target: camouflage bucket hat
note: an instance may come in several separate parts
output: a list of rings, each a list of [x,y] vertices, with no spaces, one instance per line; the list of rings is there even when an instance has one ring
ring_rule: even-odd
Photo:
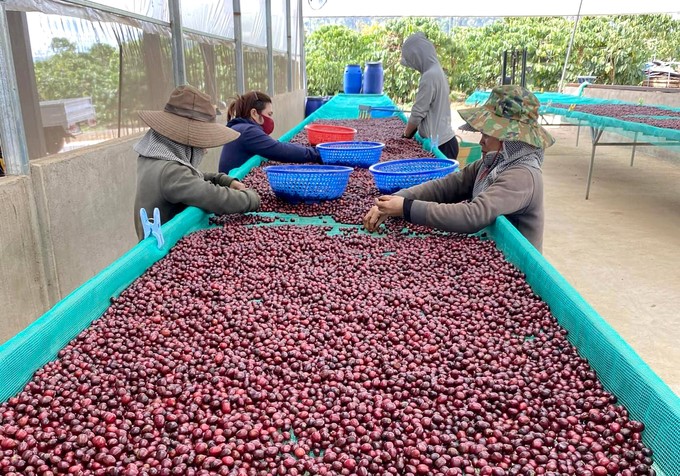
[[[538,124],[538,116],[539,102],[535,95],[523,87],[514,85],[497,86],[492,90],[488,99],[482,106],[467,109],[457,110],[461,117],[469,126],[478,131],[501,140],[521,141],[540,148],[547,148],[554,144],[555,140],[543,127]]]

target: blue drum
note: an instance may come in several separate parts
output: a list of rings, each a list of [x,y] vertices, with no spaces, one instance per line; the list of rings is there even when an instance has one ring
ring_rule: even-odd
[[[363,85],[363,94],[383,94],[383,88],[384,75],[382,61],[376,62],[367,62],[365,66]]]
[[[350,64],[346,66],[344,73],[344,93],[349,94],[357,94],[361,92],[362,82],[363,76],[360,64]]]
[[[307,117],[321,107],[327,101],[324,97],[320,96],[310,96],[306,98],[305,107],[305,117]]]

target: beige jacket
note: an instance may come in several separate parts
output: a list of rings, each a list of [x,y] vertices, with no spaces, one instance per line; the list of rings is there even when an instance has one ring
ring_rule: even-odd
[[[541,252],[542,248],[544,222],[543,189],[542,172],[538,169],[520,166],[510,168],[501,173],[493,184],[473,200],[472,193],[475,179],[483,161],[479,160],[460,171],[439,179],[399,191],[395,194],[413,200],[410,212],[411,222],[428,226],[446,231],[461,233],[475,233],[492,224],[498,216],[503,215]]]

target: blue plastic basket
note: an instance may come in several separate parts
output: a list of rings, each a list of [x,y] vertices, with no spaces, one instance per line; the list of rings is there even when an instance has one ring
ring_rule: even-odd
[[[380,142],[354,141],[346,141],[342,142],[329,142],[316,145],[324,164],[329,164],[349,166],[367,168],[379,161],[385,144]]]
[[[369,169],[373,176],[376,186],[381,193],[390,194],[402,189],[423,183],[434,179],[443,177],[458,170],[460,164],[456,160],[436,158],[412,158],[385,162],[372,165]]]
[[[313,203],[325,200],[332,200],[341,197],[347,186],[350,174],[354,170],[350,167],[323,165],[275,165],[264,168],[268,178],[271,189],[278,197],[292,203]]]

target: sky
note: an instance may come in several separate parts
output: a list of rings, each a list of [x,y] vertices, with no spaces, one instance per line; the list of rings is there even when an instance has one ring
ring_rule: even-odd
[[[439,16],[492,17],[515,16],[576,16],[581,0],[564,0],[556,1],[534,0],[517,1],[503,0],[465,1],[419,0],[303,0],[303,11],[305,16]],[[680,18],[680,0],[583,0],[582,14],[667,13],[675,13],[676,18]]]

